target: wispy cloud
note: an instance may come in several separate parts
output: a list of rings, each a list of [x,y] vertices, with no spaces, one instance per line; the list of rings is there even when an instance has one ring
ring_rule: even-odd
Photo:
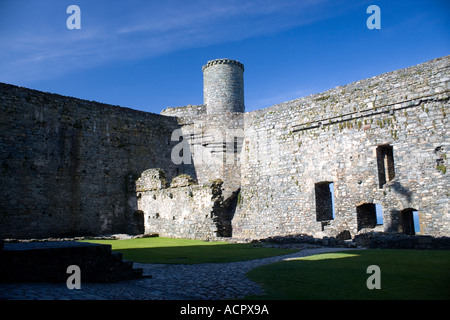
[[[55,8],[48,5],[41,7],[34,5],[30,10],[39,10],[21,18],[29,23],[14,23],[14,15],[20,15],[18,8],[2,8],[12,12],[3,12],[4,21],[0,25],[0,81],[13,83],[25,79],[29,81],[55,77],[82,68],[92,68],[103,64],[121,60],[155,56],[176,50],[227,42],[275,32],[296,26],[310,23],[324,16],[315,14],[328,0],[294,1],[213,1],[170,1],[162,3],[158,1],[131,1],[123,2],[119,5],[106,1],[85,2],[79,0],[82,13],[82,30],[68,30],[65,26],[66,15],[59,13],[58,21],[54,18]]]
[[[254,97],[249,97],[246,102],[247,107],[246,108],[247,111],[252,111],[272,106],[281,103],[286,102],[297,99],[301,97],[304,97],[313,93],[313,91],[311,90],[295,88],[289,88],[281,92],[278,92],[278,94],[274,94],[273,92],[267,92],[262,94],[262,96]]]

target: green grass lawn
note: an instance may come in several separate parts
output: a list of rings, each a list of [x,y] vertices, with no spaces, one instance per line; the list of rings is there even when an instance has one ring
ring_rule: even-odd
[[[423,300],[432,299],[450,299],[450,251],[412,250],[355,250],[338,253],[330,253],[311,256],[289,261],[284,261],[259,267],[249,272],[247,276],[263,286],[268,294],[262,296],[246,297],[250,299],[284,300],[317,299],[343,299],[350,300],[389,299],[404,300],[419,299]],[[381,281],[381,289],[368,289],[366,283],[371,274],[366,272],[369,265],[376,265],[380,267]]]
[[[144,238],[120,240],[84,240],[88,242],[112,245],[112,251],[121,252],[124,259],[142,263],[188,264],[218,262],[232,262],[263,258],[273,256],[293,253],[300,250],[255,247],[250,244],[233,244],[225,242],[210,242],[198,240],[176,239],[160,237],[152,237],[148,238]]]
[[[376,250],[353,250],[334,253],[326,253],[258,267],[246,274],[249,278],[261,284],[267,293],[266,295],[249,297],[246,299],[281,300],[330,299],[336,300],[381,299],[390,299],[403,300],[419,299],[450,300],[450,251],[426,250]],[[155,237],[124,240],[85,240],[89,242],[107,244],[111,245],[113,250],[122,253],[124,259],[144,263],[153,263],[182,264],[232,262],[248,260],[292,253],[299,250],[256,247],[250,244],[232,244],[225,242],[208,242],[204,241]],[[381,289],[368,289],[366,283],[371,274],[367,273],[367,268],[370,264],[380,266],[381,276]]]

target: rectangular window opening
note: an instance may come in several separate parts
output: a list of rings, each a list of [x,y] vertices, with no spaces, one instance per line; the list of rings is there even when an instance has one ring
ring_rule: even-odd
[[[357,206],[357,230],[359,231],[366,228],[372,229],[376,227],[377,223],[377,209],[375,204],[373,203],[364,203],[364,204]]]
[[[333,220],[335,215],[334,200],[334,186],[333,182],[320,182],[315,184],[315,191],[316,213],[316,221],[321,221],[323,226],[327,225],[326,221]]]

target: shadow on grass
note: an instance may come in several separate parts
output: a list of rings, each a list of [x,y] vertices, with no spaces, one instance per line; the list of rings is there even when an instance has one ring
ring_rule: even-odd
[[[262,285],[268,294],[261,296],[246,297],[250,299],[285,300],[321,300],[328,299],[337,300],[341,299],[350,300],[393,299],[397,300],[430,299],[450,299],[450,251],[404,250],[378,249],[374,250],[363,250],[347,251],[340,253],[329,253],[280,262],[256,268],[247,273],[248,277]],[[381,289],[368,289],[366,282],[373,273],[367,273],[367,268],[371,265],[376,265],[380,267],[380,276]]]
[[[220,245],[203,245],[181,246],[156,247],[140,248],[128,248],[114,249],[114,251],[122,253],[124,259],[136,262],[143,263],[183,264],[210,263],[220,263],[233,262],[257,259],[280,255],[290,254],[299,251],[299,249],[288,249],[268,248],[254,247],[248,244],[222,244]]]

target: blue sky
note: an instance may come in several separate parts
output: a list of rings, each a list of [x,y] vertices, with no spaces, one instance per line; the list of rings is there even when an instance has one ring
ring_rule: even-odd
[[[16,0],[0,0],[0,81],[39,90],[158,113],[164,108],[203,103],[201,67],[209,60],[220,58],[236,59],[245,64],[244,82],[246,111],[251,111],[323,91],[341,85],[398,69],[407,67],[450,54],[450,0],[388,1],[383,0],[359,1],[321,0],[287,1],[213,1],[170,1],[42,0],[38,1]],[[74,4],[81,8],[81,30],[70,30],[66,27],[67,7]],[[367,7],[373,4],[381,8],[381,29],[370,30],[366,27]]]

